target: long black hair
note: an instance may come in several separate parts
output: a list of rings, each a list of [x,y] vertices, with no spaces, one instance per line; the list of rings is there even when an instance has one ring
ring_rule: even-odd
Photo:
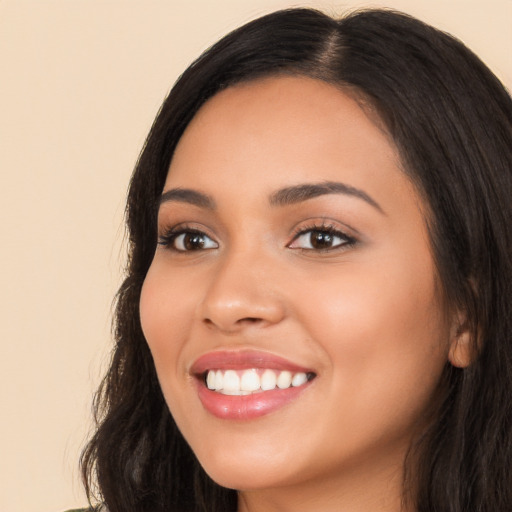
[[[117,296],[114,348],[111,365],[95,399],[97,431],[82,455],[82,470],[90,499],[96,490],[110,512],[222,512],[237,510],[237,491],[221,488],[207,476],[177,428],[163,398],[149,349],[142,333],[139,316],[139,295],[157,244],[157,206],[175,147],[186,127],[200,107],[216,93],[237,83],[271,75],[288,74],[311,77],[334,84],[359,95],[378,117],[399,150],[402,166],[429,207],[428,222],[435,263],[448,301],[465,313],[477,356],[467,369],[445,365],[435,417],[417,442],[414,470],[404,474],[404,496],[408,488],[417,512],[504,512],[512,509],[512,101],[503,86],[485,65],[459,41],[409,16],[389,10],[361,10],[337,20],[311,9],[290,9],[264,16],[230,33],[201,56],[182,75],[163,104],[143,148],[130,185],[127,208],[129,247],[128,274]]]

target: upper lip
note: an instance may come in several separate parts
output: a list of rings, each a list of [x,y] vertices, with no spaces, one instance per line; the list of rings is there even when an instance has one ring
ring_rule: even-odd
[[[255,368],[265,368],[278,370],[295,372],[314,373],[313,369],[299,365],[284,358],[270,353],[252,350],[217,350],[202,355],[195,360],[190,369],[190,373],[194,375],[200,375],[212,369],[228,369],[241,370]]]

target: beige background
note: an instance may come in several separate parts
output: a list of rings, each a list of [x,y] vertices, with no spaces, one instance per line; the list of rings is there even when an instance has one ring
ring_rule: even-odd
[[[512,0],[419,0],[391,0],[386,3],[313,1],[295,4],[282,0],[57,1],[0,1],[0,140],[1,230],[0,377],[0,512],[57,512],[85,502],[78,479],[77,459],[88,430],[91,396],[108,359],[111,300],[118,285],[124,252],[122,218],[126,186],[133,166],[156,111],[174,80],[192,59],[231,28],[275,8],[297,5],[312,5],[336,14],[354,6],[385,5],[407,11],[459,36],[482,57],[508,85],[512,85]]]

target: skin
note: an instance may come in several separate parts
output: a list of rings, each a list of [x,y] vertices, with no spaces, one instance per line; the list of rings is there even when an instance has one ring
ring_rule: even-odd
[[[451,359],[464,357],[458,352],[457,316],[447,314],[437,279],[424,217],[425,206],[402,169],[394,145],[352,98],[327,83],[300,77],[274,77],[231,87],[208,100],[188,126],[174,154],[163,192],[182,187],[206,194],[216,202],[214,210],[182,200],[163,201],[159,211],[159,234],[164,237],[175,226],[205,232],[204,249],[179,251],[183,236],[168,245],[159,245],[142,290],[140,310],[143,329],[153,355],[163,393],[176,422],[206,471],[221,485],[240,490],[239,511],[400,511],[403,461],[409,445],[420,427],[444,366]],[[205,410],[198,398],[196,381],[189,371],[197,357],[217,349],[253,349],[280,356],[314,371],[317,376],[297,399],[270,414],[248,421],[221,420]],[[273,205],[268,199],[283,187],[338,181],[364,192],[371,200],[344,193],[325,194],[291,204]],[[324,230],[327,225],[356,241],[334,236],[331,249],[312,249],[310,229]]]

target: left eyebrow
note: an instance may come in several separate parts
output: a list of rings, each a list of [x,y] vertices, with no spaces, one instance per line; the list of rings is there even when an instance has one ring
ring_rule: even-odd
[[[371,197],[365,192],[352,186],[340,182],[336,182],[326,181],[328,182],[301,184],[281,189],[273,193],[270,197],[270,204],[273,206],[285,206],[302,202],[319,196],[331,194],[343,194],[358,198],[364,201],[379,211],[380,213],[385,214],[380,205]]]

